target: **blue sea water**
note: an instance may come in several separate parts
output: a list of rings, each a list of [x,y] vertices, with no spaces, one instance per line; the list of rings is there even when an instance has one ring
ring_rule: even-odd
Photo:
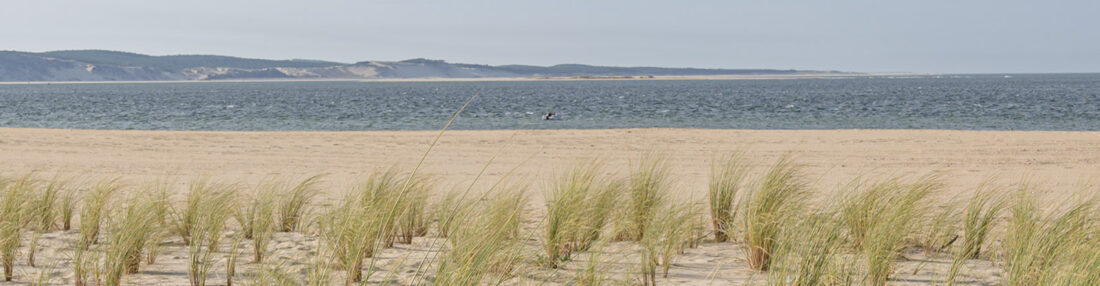
[[[1040,75],[954,75],[903,77],[857,77],[810,79],[754,80],[654,80],[457,82],[204,82],[113,84],[0,85],[0,126],[90,129],[215,130],[420,130],[441,128],[457,108],[478,90],[484,90],[454,124],[454,129],[507,129],[624,128],[647,127],[766,129],[851,129],[856,128],[1001,130],[1100,130],[1100,74],[1048,74]],[[549,110],[558,113],[562,120],[544,121],[541,116]]]

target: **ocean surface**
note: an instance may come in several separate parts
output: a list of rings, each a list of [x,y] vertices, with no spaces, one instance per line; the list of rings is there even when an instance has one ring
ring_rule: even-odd
[[[192,82],[185,83],[0,85],[0,127],[180,130],[428,130],[441,128],[455,111],[478,90],[484,90],[454,124],[453,129],[504,129],[627,128],[650,127],[768,129],[856,129],[1073,130],[1100,130],[1100,74],[1055,74],[1051,75],[955,75],[904,77],[860,77],[815,79],[747,80],[680,80],[457,82]],[[543,113],[556,112],[562,120],[542,120]]]

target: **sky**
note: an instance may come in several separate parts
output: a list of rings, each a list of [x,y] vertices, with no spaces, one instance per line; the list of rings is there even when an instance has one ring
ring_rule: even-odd
[[[41,51],[83,49],[107,49],[156,55],[211,54],[273,59],[315,59],[345,62],[430,58],[462,63],[549,65],[567,63],[602,65],[722,68],[762,68],[872,72],[971,73],[1100,72],[1100,1],[935,0],[721,1],[685,0],[584,1],[466,0],[312,0],[188,0],[166,1],[130,0],[6,0],[0,3],[0,50]]]

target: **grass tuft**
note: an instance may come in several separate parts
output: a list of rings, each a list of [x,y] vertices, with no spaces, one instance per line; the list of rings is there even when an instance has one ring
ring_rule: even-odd
[[[22,227],[31,220],[26,216],[30,205],[29,199],[34,186],[34,182],[31,173],[12,180],[0,179],[0,200],[0,261],[3,265],[4,275],[4,281],[12,281],[14,274],[15,260],[21,243]]]
[[[97,242],[102,222],[107,214],[111,200],[115,193],[122,189],[118,179],[111,179],[98,182],[84,199],[82,210],[80,217],[80,227],[81,241],[85,248]]]
[[[520,188],[504,187],[491,199],[481,204],[471,204],[467,206],[486,210],[480,213],[466,211],[460,212],[471,215],[456,218],[455,229],[449,238],[450,248],[445,251],[436,271],[434,285],[498,285],[502,281],[510,277],[520,254],[517,247],[522,247],[516,237],[525,202],[524,191]],[[496,277],[495,283],[488,281],[491,277]]]
[[[278,205],[276,212],[278,219],[278,230],[284,232],[292,232],[299,229],[309,212],[312,201],[320,192],[316,187],[320,180],[320,176],[312,176],[291,187],[280,194],[281,198]]]
[[[190,187],[186,209],[181,212],[176,212],[175,218],[177,230],[182,233],[186,233],[186,243],[188,247],[188,278],[192,286],[202,286],[206,285],[209,274],[214,265],[213,261],[214,255],[219,247],[226,222],[232,214],[233,203],[236,195],[236,189],[229,185],[211,184],[201,180]]]
[[[547,266],[551,268],[557,268],[560,261],[568,261],[572,253],[577,247],[582,235],[588,235],[586,228],[589,217],[587,207],[592,205],[588,202],[599,194],[595,184],[599,170],[598,162],[593,161],[576,167],[557,182],[548,196],[546,221],[544,235],[542,242]]]
[[[1058,269],[1081,259],[1075,259],[1072,251],[1095,238],[1089,236],[1096,231],[1096,199],[1092,197],[1062,204],[1067,208],[1053,210],[1048,214],[1044,214],[1036,205],[1035,200],[1029,192],[1029,186],[1023,183],[1009,206],[1009,221],[1004,240],[1002,244],[1006,285],[1048,285],[1055,280],[1059,280]],[[1065,284],[1068,285],[1081,285],[1092,284],[1095,280],[1081,284]],[[1084,259],[1085,264],[1088,265],[1088,259]]]
[[[133,274],[138,272],[142,257],[142,253],[148,243],[160,243],[156,241],[149,241],[153,236],[153,229],[159,226],[156,216],[150,214],[154,213],[157,206],[153,197],[142,195],[130,199],[127,207],[118,214],[121,218],[108,225],[108,243],[106,247],[104,271],[105,269],[105,284],[110,285],[120,285],[123,274]]]
[[[859,245],[859,252],[864,258],[866,265],[866,275],[864,283],[868,285],[884,285],[893,272],[897,259],[907,246],[906,241],[915,229],[914,223],[924,216],[927,210],[924,206],[927,198],[939,191],[942,187],[937,178],[930,176],[924,176],[910,183],[903,182],[899,179],[891,179],[873,186],[861,192],[881,192],[886,189],[885,198],[877,195],[857,195],[857,197],[882,199],[876,201],[878,205],[871,205],[856,203],[847,200],[843,209],[847,212],[851,212],[854,206],[863,206],[880,212],[868,215],[872,218],[863,222],[868,223],[866,231]],[[857,212],[869,211],[865,209]]]
[[[716,242],[726,242],[729,238],[727,231],[732,228],[735,214],[734,208],[736,196],[741,187],[742,182],[748,173],[749,166],[741,153],[732,153],[716,159],[712,164],[708,196],[711,221],[714,231],[714,238]]]
[[[966,208],[966,213],[963,230],[962,259],[977,259],[981,253],[983,245],[994,221],[1005,206],[1005,200],[998,196],[997,189],[990,186],[989,183],[984,183],[978,187]]]
[[[620,218],[616,219],[615,241],[634,241],[641,240],[646,232],[646,228],[656,216],[658,207],[665,203],[671,183],[671,174],[664,155],[647,154],[637,165],[633,166],[626,185],[626,208],[619,214]]]
[[[741,205],[742,213],[741,225],[743,233],[742,238],[746,248],[746,259],[751,269],[765,271],[769,269],[774,250],[775,243],[779,236],[788,226],[791,217],[799,215],[804,207],[809,197],[809,189],[800,167],[787,158],[781,158],[746,195]]]
[[[810,286],[817,285],[853,285],[851,263],[845,263],[841,256],[844,243],[842,235],[843,225],[836,212],[825,209],[817,211],[799,222],[781,235],[775,247],[776,258],[768,275],[767,284],[772,285]]]

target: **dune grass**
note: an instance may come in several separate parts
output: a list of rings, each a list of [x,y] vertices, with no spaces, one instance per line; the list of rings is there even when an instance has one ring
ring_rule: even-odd
[[[14,274],[15,260],[18,253],[22,237],[22,228],[29,220],[27,213],[30,198],[34,183],[31,173],[11,180],[0,179],[0,202],[0,261],[3,265],[4,275],[4,281],[12,281]]]
[[[138,272],[142,257],[142,253],[146,248],[146,244],[153,243],[159,243],[159,241],[151,241],[153,229],[159,227],[157,217],[151,214],[155,212],[155,200],[147,194],[139,194],[129,200],[124,210],[119,211],[107,226],[108,241],[105,247],[104,281],[106,285],[121,285],[123,274],[133,274]]]
[[[988,181],[979,186],[970,200],[966,208],[966,212],[963,230],[962,259],[977,259],[981,253],[982,248],[993,225],[995,220],[1005,206],[1005,201],[1000,195],[997,188],[993,188]]]
[[[404,177],[396,167],[391,167],[385,170],[376,171],[370,175],[366,183],[361,186],[358,191],[358,202],[356,207],[372,212],[372,221],[367,222],[377,230],[368,230],[376,237],[382,247],[392,247],[394,242],[394,236],[396,229],[396,220],[399,214],[404,211],[404,207],[407,202],[407,190],[405,185],[407,181],[410,186],[415,185],[414,178]],[[367,249],[366,257],[373,257],[374,246]]]
[[[148,193],[146,194],[148,198],[149,210],[153,226],[148,231],[147,243],[145,245],[146,264],[151,265],[155,264],[160,253],[164,239],[172,234],[168,231],[173,228],[169,218],[171,214],[171,205],[169,191],[170,185],[165,181],[161,181],[148,186]]]
[[[692,239],[692,229],[695,225],[691,222],[696,221],[698,215],[693,208],[691,202],[669,206],[663,213],[659,223],[655,223],[654,228],[659,241],[659,249],[658,256],[662,272],[662,277],[668,278],[670,269],[676,257],[682,253]]]
[[[458,217],[453,234],[447,238],[451,246],[443,253],[435,273],[434,285],[497,285],[502,281],[510,277],[521,252],[517,249],[521,244],[516,240],[516,236],[526,200],[523,188],[515,187],[501,187],[491,199],[480,204],[471,204],[470,206],[484,209],[481,213],[463,212],[471,215]]]
[[[379,210],[366,205],[362,204],[362,192],[354,192],[347,195],[338,206],[323,216],[320,224],[322,234],[328,245],[334,248],[333,254],[336,259],[337,264],[347,272],[345,284],[350,285],[363,280],[362,270],[364,259],[372,256],[380,240],[380,227]]]
[[[564,175],[551,188],[551,192],[548,196],[545,229],[542,241],[545,257],[544,263],[551,268],[557,268],[560,262],[569,260],[577,242],[585,231],[585,222],[589,217],[587,207],[592,206],[588,201],[599,195],[596,184],[599,169],[598,162],[592,161],[575,167],[569,173]]]
[[[278,219],[278,230],[284,232],[292,232],[298,230],[301,226],[311,207],[310,205],[315,198],[320,193],[316,186],[320,179],[320,175],[307,178],[292,187],[289,188],[279,194],[280,198],[276,212],[276,216]]]
[[[295,184],[262,184],[250,198],[239,197],[235,186],[199,180],[190,184],[179,208],[171,207],[171,185],[121,189],[117,179],[100,181],[84,191],[85,200],[75,200],[74,186],[27,176],[0,180],[0,252],[7,279],[23,279],[14,257],[32,259],[38,234],[62,228],[67,197],[83,204],[72,250],[73,285],[121,285],[127,275],[138,272],[142,262],[153,264],[164,236],[176,233],[186,240],[188,278],[192,285],[205,285],[215,267],[225,266],[225,284],[268,285],[331,285],[329,271],[346,270],[340,279],[347,285],[365,284],[375,271],[391,271],[384,283],[450,285],[555,284],[601,285],[631,283],[654,285],[670,277],[679,280],[677,258],[703,238],[703,229],[721,228],[727,240],[743,242],[748,268],[766,271],[766,285],[883,285],[900,275],[895,269],[910,249],[936,253],[950,247],[956,255],[944,284],[953,285],[963,263],[972,259],[998,259],[1006,285],[1090,285],[1100,278],[1100,208],[1095,197],[1087,196],[1053,204],[1040,204],[1025,183],[1011,199],[1003,195],[1010,189],[983,183],[967,200],[936,201],[944,186],[937,177],[888,177],[882,180],[855,180],[840,192],[839,200],[814,200],[801,168],[787,157],[779,160],[765,174],[746,182],[747,163],[732,155],[717,161],[712,169],[706,204],[671,196],[684,190],[669,188],[671,172],[659,157],[647,157],[626,177],[611,176],[597,160],[581,163],[550,182],[543,219],[521,220],[527,210],[526,187],[498,183],[479,198],[470,199],[455,191],[430,205],[436,186],[429,176],[404,174],[395,168],[376,171],[332,206],[314,202],[318,183],[314,177]],[[264,260],[274,233],[284,225],[279,210],[298,193],[296,232],[320,237],[310,265],[293,260],[295,272]],[[411,243],[413,238],[425,235],[433,217],[435,236],[427,255],[410,276],[402,274],[405,257],[394,263],[390,252],[378,253],[392,243]],[[238,258],[246,236],[251,235],[255,267],[237,276]],[[638,266],[607,265],[603,255],[624,254]],[[241,229],[230,233],[229,218],[236,218]],[[585,263],[568,263],[575,257],[588,257]],[[627,281],[613,281],[612,273],[624,275]],[[66,233],[50,232],[48,240]],[[223,239],[233,240],[228,247],[221,245]],[[941,262],[942,256],[929,255],[930,259]],[[179,245],[177,239],[164,244]]]
[[[1014,196],[1009,206],[1009,221],[1002,247],[1006,285],[1054,285],[1049,283],[1059,280],[1065,285],[1087,285],[1096,281],[1080,280],[1074,277],[1059,277],[1058,270],[1079,261],[1072,251],[1083,245],[1087,245],[1096,231],[1097,206],[1095,197],[1077,198],[1063,203],[1064,208],[1056,209],[1045,214],[1036,204],[1027,184],[1021,184],[1020,188]],[[1082,266],[1087,266],[1092,258],[1085,258]]]
[[[205,215],[201,212],[210,210],[207,209],[214,199],[226,199],[225,195],[234,192],[234,186],[215,184],[206,179],[194,180],[189,184],[185,204],[182,208],[171,207],[171,224],[175,233],[179,235],[184,244],[191,245],[192,235],[192,231],[196,229],[197,221]]]
[[[746,259],[751,269],[765,271],[769,269],[774,250],[775,242],[783,231],[790,226],[790,217],[800,215],[809,197],[809,185],[802,173],[801,168],[788,158],[784,157],[778,160],[745,196],[740,205],[741,217],[742,240],[746,249]]]
[[[247,227],[242,226],[244,234],[249,234],[244,237],[252,239],[253,253],[253,263],[262,263],[275,230],[275,221],[273,216],[276,205],[274,194],[269,191],[267,192],[261,192],[259,197],[254,198],[251,205],[248,209],[252,216]]]
[[[842,235],[843,224],[839,216],[833,208],[823,208],[812,213],[781,234],[776,244],[775,251],[775,259],[767,277],[767,285],[813,286],[818,285],[852,285],[856,282],[852,279],[853,271],[851,263],[842,258],[844,242]]]
[[[589,254],[583,267],[578,268],[575,273],[571,282],[577,285],[591,285],[595,286],[602,285],[611,285],[611,278],[609,277],[610,267],[615,263],[604,258],[604,250],[607,244],[607,240],[599,240],[592,245],[592,250]]]
[[[77,205],[80,201],[79,194],[75,188],[68,188],[61,196],[57,205],[61,227],[60,229],[64,231],[69,231],[72,227],[72,222],[77,209]]]
[[[942,185],[936,177],[926,176],[913,181],[897,184],[893,181],[888,181],[885,186],[874,186],[869,191],[874,191],[883,189],[892,190],[880,206],[872,206],[883,212],[874,214],[858,251],[865,261],[865,266],[866,275],[864,283],[868,285],[885,285],[893,272],[897,259],[906,247],[906,240],[914,230],[914,222],[926,215],[927,211],[926,204],[929,197],[942,189]]]
[[[68,182],[56,177],[46,182],[44,187],[35,194],[35,198],[30,202],[29,215],[34,220],[31,226],[32,230],[40,233],[52,230],[56,227],[59,213],[59,203],[67,186]]]
[[[44,233],[54,229],[57,225],[57,220],[59,213],[58,205],[67,183],[56,176],[47,182],[44,187],[37,190],[30,190],[33,198],[29,199],[28,209],[26,215],[30,224],[30,228],[33,232],[30,246],[28,247],[27,262],[29,266],[35,267],[35,259],[39,240]]]
[[[80,241],[74,241],[72,259],[73,275],[73,285],[80,286],[103,285],[103,278],[105,275],[105,261],[103,252],[94,245],[87,245]]]
[[[233,185],[214,184],[204,181],[197,181],[190,186],[185,208],[181,211],[175,211],[175,228],[186,238],[185,243],[188,248],[188,278],[192,286],[201,286],[206,285],[208,277],[214,265],[214,256],[219,248],[227,220],[232,216],[236,189]]]
[[[431,179],[423,176],[419,176],[412,181],[406,188],[404,199],[401,203],[400,209],[396,224],[397,224],[396,242],[404,244],[411,244],[414,237],[420,237],[427,234],[427,229],[430,223],[428,212],[428,204],[434,185]]]
[[[85,247],[97,242],[99,235],[102,221],[106,216],[114,195],[122,189],[118,179],[103,180],[98,182],[84,198],[80,218],[80,226],[79,231],[81,235],[81,240]]]
[[[711,222],[714,231],[713,235],[716,242],[726,242],[729,238],[728,229],[732,229],[734,221],[735,209],[734,210],[736,196],[749,169],[747,162],[740,153],[733,153],[716,158],[711,167],[710,182],[708,192],[708,198]]]
[[[674,262],[677,255],[681,254],[690,238],[692,224],[688,223],[699,215],[691,210],[690,203],[668,204],[660,206],[657,210],[661,215],[654,217],[645,228],[647,232],[639,242],[639,268],[640,280],[643,285],[657,285],[657,276],[668,278],[671,266]]]
[[[339,205],[321,217],[320,224],[324,238],[333,249],[333,253],[339,266],[347,272],[345,283],[350,285],[369,278],[373,271],[373,267],[368,267],[365,276],[363,273],[364,259],[373,257],[378,248],[391,246],[399,235],[403,243],[412,243],[412,238],[423,232],[428,193],[432,185],[427,177],[411,177],[399,173],[396,168],[372,172],[364,183],[345,196]]]
[[[225,266],[226,266],[226,286],[232,286],[234,283],[234,279],[236,275],[238,260],[240,253],[240,248],[244,241],[243,234],[239,233],[233,236],[233,242],[227,250]]]
[[[671,174],[664,155],[651,153],[646,155],[632,168],[625,187],[626,208],[619,212],[615,227],[615,241],[636,241],[641,240],[646,232],[646,228],[654,218],[659,207],[666,202],[671,182]]]
[[[952,201],[944,204],[927,207],[930,214],[923,218],[918,218],[916,235],[918,236],[916,243],[921,249],[924,254],[928,256],[934,255],[946,249],[957,242],[960,237],[958,233],[960,226],[959,222],[960,210],[957,202]]]
[[[262,263],[271,240],[273,233],[276,229],[275,214],[275,210],[277,206],[277,195],[286,183],[272,182],[261,184],[255,188],[249,197],[242,198],[243,203],[234,210],[234,218],[240,227],[240,234],[242,239],[252,239],[253,257],[252,263]]]
[[[464,206],[465,203],[469,203],[469,200],[463,200],[461,192],[453,190],[445,193],[433,206],[434,213],[434,217],[437,232],[436,236],[440,238],[447,238],[451,231],[456,218],[466,215],[460,211],[470,210],[469,206]]]

